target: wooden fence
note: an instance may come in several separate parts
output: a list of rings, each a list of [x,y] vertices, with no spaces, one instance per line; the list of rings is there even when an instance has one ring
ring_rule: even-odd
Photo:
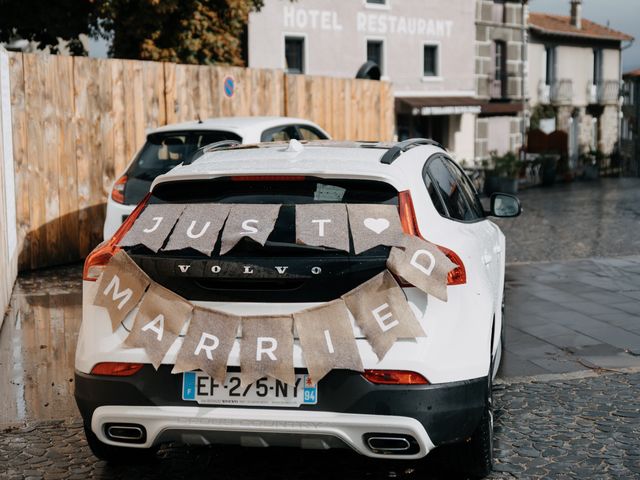
[[[32,54],[9,54],[16,192],[19,262],[20,269],[32,269],[80,260],[101,240],[106,201],[111,184],[144,141],[147,130],[169,123],[220,116],[279,115],[297,116],[316,121],[336,139],[371,140],[390,140],[394,130],[393,97],[389,83],[363,80],[287,75],[279,70],[262,70],[227,67],[196,66],[125,60],[112,60]],[[229,75],[235,80],[235,94],[231,97],[224,95],[223,82]]]

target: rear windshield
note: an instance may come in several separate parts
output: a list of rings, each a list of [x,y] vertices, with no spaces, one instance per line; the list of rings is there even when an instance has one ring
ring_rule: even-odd
[[[290,255],[296,251],[311,250],[319,251],[330,250],[338,254],[335,250],[322,248],[295,245],[295,205],[302,204],[345,203],[355,203],[394,205],[398,205],[398,192],[390,185],[384,182],[344,179],[323,179],[307,177],[296,181],[256,181],[234,180],[230,178],[204,181],[190,181],[161,184],[154,191],[150,203],[229,203],[252,204],[283,204],[274,229],[264,248],[249,239],[242,240],[230,253],[236,255],[270,255],[285,254]],[[377,247],[367,252],[372,255],[386,253],[386,247]],[[219,250],[219,244],[213,252],[214,257]]]
[[[198,149],[211,143],[226,140],[233,140],[242,141],[241,137],[231,132],[223,131],[187,131],[179,132],[154,133],[149,135],[146,142],[128,171],[128,176],[142,180],[152,180],[157,176],[167,172],[173,168],[191,157]]]

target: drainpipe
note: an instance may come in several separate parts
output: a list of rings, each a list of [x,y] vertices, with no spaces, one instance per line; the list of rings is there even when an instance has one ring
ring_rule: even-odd
[[[528,113],[527,94],[528,64],[528,0],[522,0],[521,22],[522,38],[521,56],[522,60],[521,85],[522,109],[521,135],[522,139],[522,161],[526,155],[526,138]]]
[[[619,158],[621,158],[622,152],[622,123],[623,117],[621,97],[619,93],[618,108],[618,133],[617,137],[618,149]],[[623,81],[622,77],[623,73],[622,57],[623,51],[631,47],[634,43],[634,39],[630,40],[628,45],[622,46],[622,41],[619,56],[619,75],[618,79],[619,83],[619,88],[622,89]],[[633,155],[637,162],[637,156],[640,152],[636,152],[635,145],[632,148]],[[637,140],[634,139],[634,145],[637,144]]]

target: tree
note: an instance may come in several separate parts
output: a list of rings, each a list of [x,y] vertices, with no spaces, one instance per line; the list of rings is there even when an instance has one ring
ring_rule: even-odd
[[[96,32],[112,41],[109,53],[111,57],[141,59],[196,64],[225,63],[235,65],[242,65],[242,39],[247,25],[250,11],[261,9],[264,0],[96,0],[98,19],[94,25]]]
[[[85,48],[79,38],[80,34],[89,34],[92,15],[95,10],[95,5],[89,0],[49,0],[45,2],[41,0],[0,0],[0,42],[7,43],[22,39],[37,43],[40,50],[49,47],[52,53],[59,53],[60,39],[73,55],[82,55],[86,54]]]

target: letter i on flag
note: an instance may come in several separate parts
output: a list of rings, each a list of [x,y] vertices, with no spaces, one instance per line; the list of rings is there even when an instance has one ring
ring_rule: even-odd
[[[309,309],[293,314],[296,329],[301,344],[306,365],[312,380],[316,384],[331,370],[335,368],[343,368],[363,372],[363,367],[354,337],[349,313],[343,300],[338,299],[321,306]]]

